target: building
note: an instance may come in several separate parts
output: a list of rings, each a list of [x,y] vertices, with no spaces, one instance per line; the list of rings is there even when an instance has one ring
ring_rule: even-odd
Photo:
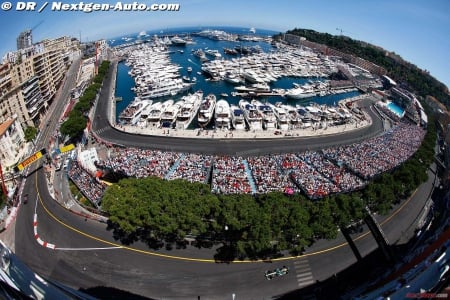
[[[31,47],[33,43],[32,42],[32,32],[31,30],[27,30],[20,33],[17,39],[17,50],[19,50]]]
[[[51,104],[64,77],[67,68],[72,62],[76,58],[80,56],[79,44],[76,39],[66,37],[62,37],[57,39],[44,41],[14,52],[7,53],[3,58],[3,64],[0,65],[0,122],[16,114],[19,121],[23,126],[31,126],[38,127],[43,116]]]
[[[3,169],[7,171],[16,164],[17,164],[20,157],[18,154],[24,152],[26,143],[25,140],[24,132],[16,116],[12,118],[8,119],[0,124],[0,159]]]

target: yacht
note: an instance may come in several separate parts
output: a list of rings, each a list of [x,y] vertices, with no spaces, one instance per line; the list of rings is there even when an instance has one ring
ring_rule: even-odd
[[[158,102],[153,105],[147,117],[147,126],[149,126],[153,128],[158,127],[159,127],[160,123],[160,120],[162,115],[169,106],[173,105],[174,101],[170,99],[163,102]]]
[[[296,108],[294,106],[287,104],[281,105],[281,107],[287,112],[291,128],[298,128],[301,122],[301,120]]]
[[[160,110],[161,104],[161,102],[157,102],[150,105],[149,105],[145,108],[142,111],[140,115],[140,119],[137,123],[137,126],[143,128],[148,126],[148,122],[147,120],[150,114],[156,109],[156,110]]]
[[[233,104],[232,104],[230,108],[231,110],[231,119],[232,125],[235,130],[245,130],[246,126],[245,125],[245,120],[243,110],[239,107]]]
[[[268,104],[263,103],[258,100],[254,99],[251,103],[255,105],[256,109],[259,111],[262,116],[263,120],[263,129],[276,129],[277,120],[273,110]]]
[[[202,128],[206,127],[210,122],[212,119],[214,111],[216,104],[216,96],[213,94],[208,94],[201,102],[197,118],[198,120],[198,125]]]
[[[193,83],[189,82],[185,82],[181,79],[174,79],[172,80],[158,83],[153,85],[148,89],[140,93],[140,97],[143,99],[152,99],[164,97],[169,96],[174,96],[179,93],[187,90],[193,86]]]
[[[215,58],[221,58],[222,56],[219,52],[218,50],[212,49],[207,49],[209,50],[205,50],[205,54],[208,55],[209,55]]]
[[[268,104],[272,109],[276,117],[277,121],[277,128],[281,130],[288,130],[289,128],[289,117],[286,110],[280,105],[278,106],[272,104]]]
[[[225,77],[224,75],[224,80],[229,83],[234,85],[241,84],[244,82],[240,76],[235,74],[236,73],[230,72],[226,72]]]
[[[244,117],[247,122],[248,126],[250,130],[261,130],[262,128],[262,116],[258,111],[254,105],[249,103],[247,100],[243,99],[239,101],[239,107],[243,110],[244,114]]]
[[[302,99],[316,96],[316,92],[309,87],[296,85],[295,87],[287,90],[285,94],[288,98],[297,99]]]
[[[217,101],[215,111],[215,127],[218,128],[223,128],[230,129],[231,125],[231,112],[229,103],[225,100],[221,99]]]
[[[203,97],[203,92],[200,90],[195,93],[182,97],[183,103],[180,107],[180,109],[176,118],[176,129],[187,129],[190,124],[197,113]]]
[[[175,125],[176,118],[181,107],[181,106],[184,102],[184,100],[180,100],[168,106],[165,110],[161,116],[160,121],[161,127],[168,128],[173,128],[174,123]]]
[[[140,98],[136,97],[119,116],[119,121],[122,123],[132,125],[136,125],[140,118],[142,111],[148,106],[152,104],[152,100],[141,100]]]
[[[185,46],[187,41],[182,38],[176,35],[171,39],[171,44],[177,46]]]

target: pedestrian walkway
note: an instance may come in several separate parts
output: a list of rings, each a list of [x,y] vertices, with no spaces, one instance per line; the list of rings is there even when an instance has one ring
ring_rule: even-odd
[[[312,284],[315,283],[312,272],[309,262],[307,258],[304,258],[297,260],[294,262],[294,266],[296,274],[297,283],[299,288],[303,288],[304,287]]]
[[[256,194],[257,190],[256,185],[254,181],[254,179],[251,172],[250,168],[246,159],[242,159],[244,160],[242,161],[244,165],[245,169],[248,179],[253,194]]]
[[[173,174],[177,169],[179,165],[181,160],[184,159],[185,154],[181,154],[180,156],[175,162],[164,177],[164,179],[169,180],[172,176]]]

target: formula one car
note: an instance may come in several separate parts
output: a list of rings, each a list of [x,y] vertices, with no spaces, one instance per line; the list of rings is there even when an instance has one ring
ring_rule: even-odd
[[[265,276],[267,280],[270,280],[276,277],[282,276],[288,274],[289,272],[289,268],[285,266],[281,267],[283,268],[278,268],[272,271],[269,270],[265,272]]]

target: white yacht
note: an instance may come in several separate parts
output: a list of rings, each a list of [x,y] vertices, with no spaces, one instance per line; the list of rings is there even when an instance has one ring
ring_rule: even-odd
[[[302,99],[316,96],[316,92],[309,87],[307,86],[302,86],[296,85],[295,87],[287,90],[285,94],[288,98],[297,99]]]
[[[281,105],[282,108],[284,108],[288,115],[289,120],[291,128],[298,128],[301,123],[301,120],[296,108],[294,106],[287,104]]]
[[[119,117],[119,121],[125,124],[127,124],[136,125],[140,118],[142,111],[148,106],[152,104],[152,100],[142,100],[139,98],[135,98],[132,103],[129,104],[125,110],[120,113]]]
[[[211,93],[206,96],[201,102],[197,118],[198,122],[198,125],[202,128],[206,127],[210,122],[211,121],[214,114],[214,110],[216,105],[216,97],[215,95]]]
[[[245,120],[246,120],[250,130],[261,130],[262,128],[262,116],[253,104],[250,103],[246,100],[243,99],[239,101],[239,106],[243,111]]]
[[[160,120],[161,126],[161,127],[168,128],[172,128],[175,123],[176,119],[176,118],[181,107],[184,102],[184,100],[180,100],[168,106],[161,116]]]
[[[179,93],[188,90],[194,84],[192,83],[185,82],[181,79],[172,79],[174,80],[158,83],[160,84],[156,84],[140,94],[141,99],[151,99],[164,97],[169,96],[174,96]]]
[[[225,100],[221,99],[217,101],[215,111],[215,127],[218,128],[223,128],[230,129],[231,125],[231,112],[229,103]]]
[[[256,109],[259,111],[263,118],[263,129],[269,130],[270,129],[276,129],[277,120],[273,110],[268,104],[263,103],[258,100],[254,99],[251,103],[255,105]]]
[[[190,124],[197,113],[200,105],[203,98],[203,92],[200,90],[195,93],[187,95],[182,97],[183,103],[180,107],[180,109],[176,118],[176,128],[181,129],[187,129]]]
[[[277,128],[285,131],[289,129],[289,117],[286,110],[282,107],[280,106],[282,105],[277,106],[269,103],[268,105],[271,107],[276,117],[277,121]]]
[[[153,105],[147,117],[147,126],[149,126],[153,128],[161,126],[160,125],[160,120],[162,115],[169,106],[173,105],[174,101],[170,99],[163,102],[158,102]]]
[[[205,54],[208,55],[209,55],[215,58],[221,58],[222,56],[219,52],[218,50],[212,49],[207,49],[206,51],[205,49]]]
[[[171,43],[172,45],[181,46],[187,45],[186,44],[186,40],[185,40],[182,38],[176,35],[173,38],[172,36]]]
[[[245,125],[245,121],[244,114],[242,109],[236,105],[232,104],[230,107],[231,111],[231,119],[232,125],[235,130],[245,130],[246,126]]]

